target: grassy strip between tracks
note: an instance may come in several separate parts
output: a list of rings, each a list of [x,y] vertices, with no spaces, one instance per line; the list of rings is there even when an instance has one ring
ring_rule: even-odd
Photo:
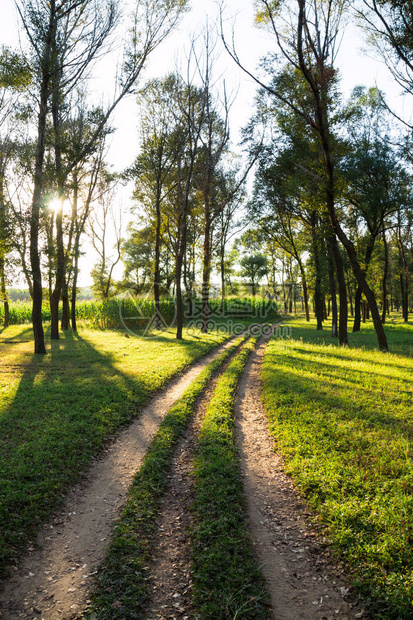
[[[301,321],[291,321],[292,340],[270,342],[264,364],[264,392],[272,433],[285,460],[286,468],[324,525],[327,538],[347,564],[353,583],[366,599],[373,618],[405,620],[413,618],[413,424],[412,419],[413,325],[386,325],[391,353],[384,354],[370,348],[377,347],[371,323],[363,327],[363,333],[351,335],[352,347],[334,347],[328,333],[316,332],[314,323],[307,325]]]
[[[253,338],[244,347],[221,376],[207,410],[201,430],[197,452],[195,468],[195,523],[192,535],[192,551],[194,582],[194,601],[202,620],[265,619],[271,617],[263,578],[260,572],[249,535],[245,503],[234,431],[234,399],[238,384],[248,359],[257,341]]]
[[[97,586],[92,598],[92,604],[84,618],[91,620],[114,620],[128,618],[144,618],[147,595],[147,580],[149,573],[152,550],[152,542],[156,526],[156,516],[162,496],[168,485],[168,476],[177,442],[184,432],[198,399],[205,390],[214,374],[243,341],[245,337],[241,337],[207,366],[170,410],[162,423],[142,464],[134,479],[127,503],[116,526],[106,559],[99,576]]]

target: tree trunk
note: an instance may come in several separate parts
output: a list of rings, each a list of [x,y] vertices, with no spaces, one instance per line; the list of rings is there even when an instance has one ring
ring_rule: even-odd
[[[72,286],[71,305],[71,324],[73,332],[77,333],[76,305],[77,297],[77,285],[78,269],[77,260],[75,257],[75,262],[73,280]]]
[[[350,314],[352,318],[354,315],[354,310],[352,293],[350,285],[349,279],[347,279],[347,287],[348,297],[350,305]]]
[[[220,253],[220,264],[221,286],[221,297],[223,302],[224,302],[226,295],[225,274],[225,248],[224,244],[221,244]]]
[[[344,266],[342,256],[334,233],[330,238],[331,249],[334,260],[336,271],[339,294],[339,318],[338,329],[339,345],[348,345],[348,314],[347,291]]]
[[[361,326],[361,307],[362,291],[359,285],[356,290],[355,298],[354,303],[354,314],[353,333],[360,332]]]
[[[400,275],[401,297],[402,313],[404,322],[408,322],[409,309],[408,302],[408,289],[409,275],[408,266],[403,245],[400,241],[400,255],[402,268],[402,272]]]
[[[69,294],[66,279],[64,279],[63,287],[62,292],[62,312],[61,329],[66,332],[70,326],[70,313]]]
[[[183,330],[184,314],[182,294],[182,284],[181,280],[182,276],[183,256],[179,251],[176,257],[176,320],[177,324],[176,337],[177,339],[182,340],[183,336]]]
[[[155,323],[156,329],[161,329],[162,323],[160,307],[160,280],[161,276],[160,265],[161,241],[161,209],[160,205],[161,197],[161,189],[158,181],[156,204],[156,219],[155,242],[155,253],[154,276],[154,292],[155,314]]]
[[[1,258],[0,263],[0,284],[1,296],[3,301],[4,309],[4,328],[7,328],[9,325],[9,305],[6,285],[5,270],[5,262],[4,258]]]
[[[208,323],[210,315],[209,300],[210,277],[211,269],[211,223],[209,211],[209,205],[206,205],[204,234],[203,255],[203,270],[202,293],[202,304],[201,327],[201,331],[206,334],[208,330]]]
[[[57,248],[56,255],[56,273],[55,286],[52,294],[51,307],[51,340],[59,340],[59,304],[65,280],[65,259],[63,229],[63,215],[64,183],[61,153],[61,136],[60,101],[60,84],[59,78],[56,74],[55,79],[52,104],[52,111],[54,134],[54,143],[55,163],[58,188],[58,198],[60,202],[60,207],[56,214],[56,244]]]
[[[317,330],[323,330],[323,312],[324,314],[323,306],[321,274],[321,269],[319,256],[318,239],[316,228],[316,216],[313,212],[312,221],[312,248],[315,267],[315,276],[314,299],[315,311],[317,323]]]
[[[310,320],[310,316],[308,298],[308,291],[305,272],[304,267],[301,262],[300,260],[299,262],[299,266],[301,275],[303,291],[303,301],[305,309],[306,321],[309,322]]]
[[[384,249],[384,264],[382,286],[383,301],[382,316],[382,323],[385,324],[386,320],[386,313],[388,309],[387,292],[387,282],[389,263],[389,257],[388,246],[386,236],[384,228],[382,234]]]
[[[40,92],[39,110],[37,128],[37,139],[35,161],[34,183],[30,225],[30,260],[33,284],[32,309],[32,321],[34,336],[34,348],[35,354],[46,354],[42,318],[42,282],[40,258],[38,245],[39,241],[40,213],[42,205],[43,172],[45,148],[46,122],[51,75],[50,73],[51,47],[55,25],[54,20],[55,0],[51,0],[48,34],[42,60],[42,76]]]
[[[338,310],[337,305],[336,286],[334,264],[334,260],[332,246],[332,239],[330,236],[327,240],[328,256],[328,271],[330,291],[332,312],[332,337],[337,338],[339,334],[338,331]]]

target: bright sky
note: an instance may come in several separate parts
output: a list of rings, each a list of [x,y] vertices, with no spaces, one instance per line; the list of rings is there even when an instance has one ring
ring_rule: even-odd
[[[397,97],[394,85],[382,63],[362,51],[364,44],[360,31],[354,26],[349,26],[345,31],[338,61],[342,74],[342,89],[346,97],[350,93],[353,87],[359,84],[370,86],[377,85],[386,91],[390,102],[401,110],[403,105]],[[180,58],[184,65],[185,52],[192,34],[200,31],[207,19],[210,25],[214,24],[219,16],[218,3],[214,0],[192,0],[192,10],[186,15],[178,29],[171,35],[153,55],[145,73],[145,77],[159,77],[174,69]],[[239,55],[246,67],[253,70],[262,56],[273,48],[274,43],[269,35],[253,26],[253,0],[226,0],[224,13],[227,19],[226,25],[229,36],[231,32],[231,23],[235,20],[236,43]],[[237,68],[223,48],[215,66],[216,77],[222,76],[226,81],[227,89],[237,93],[231,112],[232,139],[236,144],[240,128],[248,122],[251,112],[256,88],[254,82]],[[132,163],[138,151],[137,108],[135,100],[131,97],[120,105],[113,120],[116,131],[112,138],[109,157],[116,169],[121,170]],[[18,20],[13,0],[1,0],[0,43],[13,46],[18,46]],[[110,92],[113,82],[113,77],[106,67],[100,70],[100,76],[93,85],[101,92]],[[90,283],[88,272],[95,259],[88,254],[83,266],[80,285],[84,286]],[[130,191],[122,197],[123,204],[128,203]]]

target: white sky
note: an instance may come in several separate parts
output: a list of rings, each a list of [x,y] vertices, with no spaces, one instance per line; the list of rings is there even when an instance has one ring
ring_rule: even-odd
[[[364,46],[363,37],[355,26],[349,25],[345,31],[339,55],[338,62],[342,75],[342,91],[346,97],[355,85],[361,84],[372,86],[376,84],[385,91],[391,104],[402,110],[403,105],[398,97],[393,83],[382,63],[362,51]],[[192,10],[184,18],[180,26],[154,53],[146,70],[145,77],[159,77],[174,69],[176,63],[179,58],[185,58],[185,52],[192,33],[199,31],[208,19],[209,24],[215,23],[218,16],[218,3],[214,0],[192,0]],[[225,14],[228,18],[228,33],[230,33],[232,18],[235,18],[236,41],[240,58],[248,68],[254,69],[262,56],[274,47],[269,35],[253,26],[253,0],[225,0]],[[253,81],[239,70],[223,49],[216,65],[216,76],[222,75],[226,79],[227,88],[237,93],[231,112],[232,139],[236,145],[240,128],[247,123],[251,114],[256,86]],[[116,169],[121,170],[132,163],[138,151],[137,108],[135,100],[131,97],[119,106],[113,120],[116,131],[112,137],[109,157]],[[13,0],[0,0],[1,5],[0,36],[0,43],[13,46],[18,46],[18,20]],[[102,93],[111,91],[113,79],[108,65],[100,69],[100,77],[96,78],[94,85]],[[80,286],[90,285],[88,272],[95,259],[89,253],[83,262]],[[121,198],[124,206],[129,202],[130,190]]]

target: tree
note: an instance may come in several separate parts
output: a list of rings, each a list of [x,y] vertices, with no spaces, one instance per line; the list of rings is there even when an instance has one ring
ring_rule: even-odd
[[[153,228],[149,226],[139,229],[130,224],[129,229],[130,236],[122,245],[122,259],[125,269],[123,279],[119,286],[124,290],[130,291],[136,296],[147,291],[151,284],[153,272],[154,255],[153,246],[154,248]],[[156,316],[160,318],[160,313]]]
[[[403,168],[391,142],[383,97],[375,88],[367,90],[357,86],[346,109],[347,121],[347,153],[342,159],[340,173],[344,182],[344,198],[349,204],[349,214],[348,219],[353,229],[360,231],[358,245],[358,253],[362,258],[363,272],[367,274],[377,240],[385,235],[386,228],[390,226],[391,218],[408,199],[405,193],[406,173]],[[360,331],[362,290],[359,284],[355,297],[355,314],[353,331]]]
[[[257,290],[257,286],[261,280],[268,272],[268,260],[263,254],[257,253],[258,254],[245,255],[240,259],[241,271],[241,276],[247,280],[248,284],[250,284],[252,289],[252,294],[255,298]]]
[[[36,96],[39,107],[32,207],[30,252],[33,283],[33,324],[36,353],[45,353],[44,337],[41,314],[42,296],[42,282],[39,251],[39,220],[44,190],[44,168],[46,129],[49,112],[52,119],[57,195],[63,201],[65,182],[68,175],[92,149],[106,127],[109,118],[120,101],[133,90],[150,53],[162,42],[176,24],[186,7],[185,0],[165,0],[159,3],[152,0],[137,0],[130,22],[131,26],[124,50],[124,58],[119,87],[112,102],[104,112],[88,142],[72,161],[64,163],[62,156],[62,121],[69,94],[79,87],[99,54],[105,47],[118,21],[118,10],[114,0],[108,0],[104,3],[93,0],[65,0],[61,3],[30,0],[21,0],[17,6],[32,52],[32,61],[36,74]],[[57,238],[57,266],[52,308],[52,337],[58,338],[58,305],[64,281],[65,261],[61,209],[56,216]]]
[[[181,121],[176,109],[176,92],[183,87],[181,78],[175,74],[171,74],[162,79],[149,81],[141,92],[140,102],[142,111],[142,117],[140,129],[142,143],[140,153],[131,169],[127,172],[127,176],[135,181],[134,197],[140,207],[144,207],[147,224],[154,229],[154,244],[153,285],[155,308],[156,325],[159,329],[162,324],[160,305],[161,277],[161,261],[162,243],[164,235],[166,204],[176,182],[173,176],[181,146],[182,134],[180,125]]]
[[[386,63],[395,79],[405,92],[411,94],[413,81],[413,4],[411,0],[404,1],[396,0],[363,0],[364,7],[357,11],[368,34],[369,42],[374,45]]]
[[[117,178],[103,169],[99,183],[100,187],[100,193],[99,200],[95,202],[89,223],[89,234],[93,247],[100,258],[91,271],[91,275],[93,282],[92,288],[96,296],[102,299],[107,299],[115,295],[113,276],[114,269],[121,259],[122,237],[122,213],[116,214],[114,206],[114,199],[116,188]],[[114,255],[111,255],[108,250],[108,239],[110,226],[114,233],[115,240],[114,249]]]
[[[278,49],[288,66],[295,69],[307,83],[311,96],[311,109],[302,106],[301,102],[283,89],[283,82],[265,83],[243,67],[234,48],[226,47],[235,61],[278,101],[289,108],[291,112],[302,118],[317,136],[323,155],[323,173],[325,180],[326,205],[329,223],[334,234],[332,241],[340,298],[339,340],[342,345],[347,343],[347,296],[344,269],[336,238],[341,242],[347,253],[356,279],[369,303],[380,349],[384,351],[388,350],[387,338],[380,317],[375,296],[368,284],[353,244],[344,230],[336,204],[336,161],[332,114],[336,91],[337,71],[334,65],[344,13],[347,7],[347,0],[299,0],[273,3],[266,0],[260,0],[257,4],[257,20],[270,30],[274,37]],[[287,17],[287,24],[280,16],[282,10]]]

